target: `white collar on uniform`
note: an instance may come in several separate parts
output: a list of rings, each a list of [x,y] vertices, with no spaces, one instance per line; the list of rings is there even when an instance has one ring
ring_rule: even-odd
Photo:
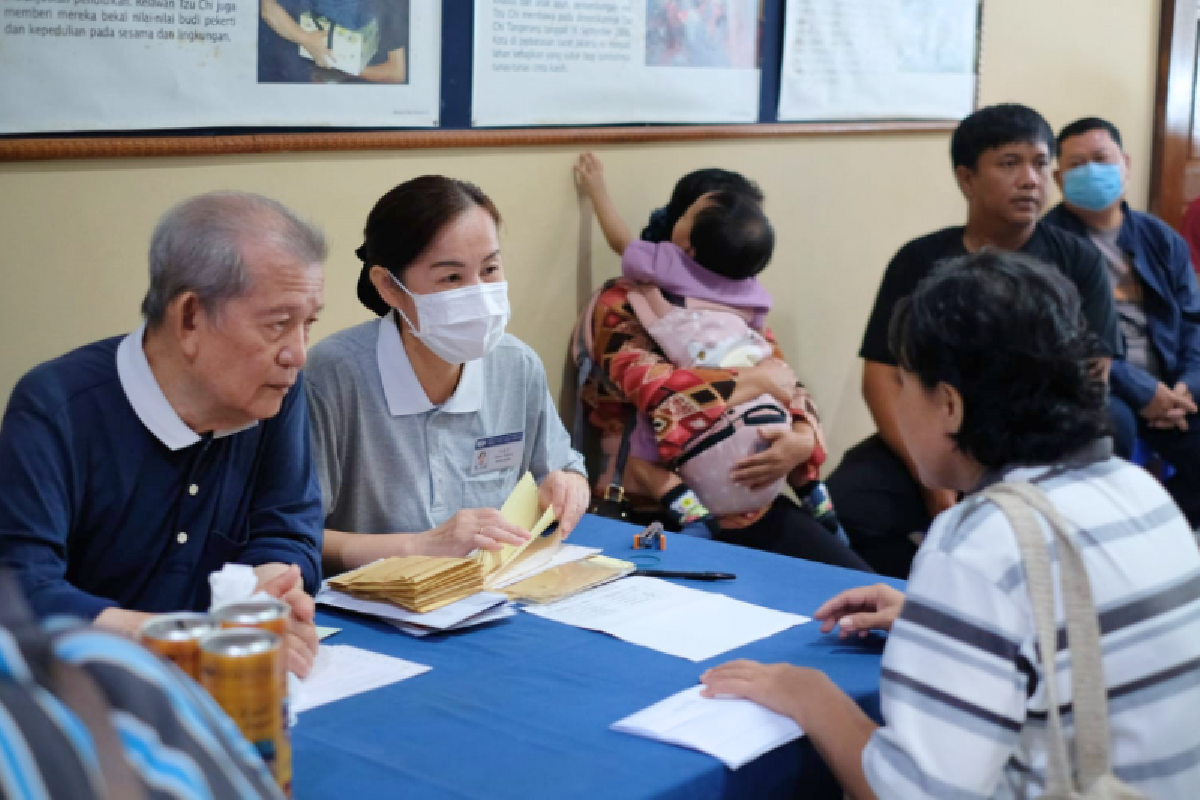
[[[424,392],[407,356],[398,327],[390,312],[380,319],[377,341],[377,362],[389,411],[392,416],[402,416],[419,414],[436,408]],[[443,411],[454,413],[473,413],[479,411],[482,405],[483,393],[482,369],[478,359],[464,364],[458,385],[453,395],[439,408]]]
[[[144,321],[136,330],[125,337],[120,344],[116,353],[118,376],[123,390],[131,406],[145,427],[173,452],[188,447],[200,441],[201,437],[182,420],[167,399],[153,373],[146,357],[143,345],[146,326]],[[259,424],[255,421],[238,428],[213,432],[214,437],[219,438],[246,430]]]

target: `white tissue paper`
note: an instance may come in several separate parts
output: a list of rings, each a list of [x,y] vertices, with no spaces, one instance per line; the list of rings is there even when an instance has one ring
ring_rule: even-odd
[[[258,585],[258,578],[254,571],[253,567],[241,564],[226,564],[220,570],[210,574],[209,579],[211,594],[210,612],[215,611],[222,606],[247,600],[272,599],[266,592],[254,592]],[[289,726],[294,726],[298,720],[298,715],[291,700],[298,695],[301,686],[300,679],[290,671],[287,676],[289,700],[288,704]],[[284,641],[282,657],[286,658],[287,645]]]
[[[210,574],[209,579],[211,594],[210,612],[222,606],[246,600],[271,599],[266,592],[254,592],[258,584],[258,578],[252,567],[241,564],[226,564],[218,571]]]

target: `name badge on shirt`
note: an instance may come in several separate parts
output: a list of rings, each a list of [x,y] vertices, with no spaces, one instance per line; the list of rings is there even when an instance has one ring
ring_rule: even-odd
[[[523,455],[523,432],[517,432],[499,436],[477,439],[470,471],[470,475],[478,475],[519,466]]]

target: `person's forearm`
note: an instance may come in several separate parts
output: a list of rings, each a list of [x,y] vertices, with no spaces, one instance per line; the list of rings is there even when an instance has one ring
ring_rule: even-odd
[[[354,569],[382,558],[419,554],[425,535],[408,533],[376,534],[352,533],[326,529],[322,554],[326,573],[332,575]]]
[[[261,0],[261,17],[271,29],[281,37],[294,44],[300,44],[306,33],[302,27],[274,0]]]
[[[113,607],[106,609],[97,616],[94,621],[94,625],[132,637],[136,637],[142,625],[154,615],[149,613],[132,611]]]
[[[609,245],[617,255],[622,255],[633,239],[631,232],[623,220],[606,188],[602,185],[591,193],[595,213],[602,232]]]
[[[387,60],[383,64],[365,66],[359,77],[364,80],[381,83],[403,84],[406,80],[406,60],[404,48],[399,48],[390,52]]]
[[[802,727],[818,752],[834,774],[846,796],[852,800],[874,800],[876,796],[866,779],[862,766],[862,755],[877,726],[854,701],[822,674],[803,698],[795,698],[804,705]],[[795,713],[788,713],[796,719]]]

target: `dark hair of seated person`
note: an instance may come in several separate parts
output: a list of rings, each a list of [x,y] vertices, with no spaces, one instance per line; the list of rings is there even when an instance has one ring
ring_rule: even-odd
[[[757,184],[736,172],[718,168],[704,168],[688,173],[677,181],[667,205],[654,212],[647,227],[642,231],[641,238],[646,241],[659,242],[670,241],[675,224],[700,197],[711,192],[730,191],[744,195],[761,205],[765,197]]]
[[[998,104],[980,109],[963,119],[954,132],[951,141],[951,156],[953,168],[966,167],[974,171],[983,152],[1015,143],[1030,144],[1045,143],[1049,152],[1055,152],[1056,143],[1053,131],[1046,120],[1036,110],[1020,104]]]
[[[690,241],[695,253],[695,259],[703,268],[724,277],[736,280],[754,277],[766,267],[772,255],[775,241],[774,232],[759,203],[746,195],[730,191],[721,191],[712,195],[712,204],[704,208],[696,214],[690,234]]]
[[[958,450],[991,470],[1009,465],[1055,463],[1104,434],[1105,384],[1092,367],[1099,353],[1098,343],[1087,329],[1076,288],[1061,272],[1027,256],[1005,252],[985,251],[943,262],[926,277],[911,296],[898,303],[891,320],[889,344],[900,368],[915,376],[927,390],[943,382],[955,388],[963,399],[963,420],[954,440]]]
[[[1061,157],[1063,144],[1067,139],[1077,136],[1086,134],[1096,130],[1102,130],[1108,133],[1118,148],[1123,147],[1121,134],[1114,124],[1104,119],[1097,117],[1087,117],[1071,123],[1063,128],[1058,135],[1056,155]]]
[[[391,308],[378,293],[370,279],[370,268],[376,265],[384,267],[398,279],[402,279],[405,269],[423,253],[446,225],[473,207],[480,207],[486,210],[498,226],[502,220],[499,211],[491,199],[472,183],[442,176],[423,176],[401,183],[379,199],[369,214],[364,231],[364,243],[356,252],[363,264],[357,286],[357,294],[363,305],[380,316],[387,314]]]

